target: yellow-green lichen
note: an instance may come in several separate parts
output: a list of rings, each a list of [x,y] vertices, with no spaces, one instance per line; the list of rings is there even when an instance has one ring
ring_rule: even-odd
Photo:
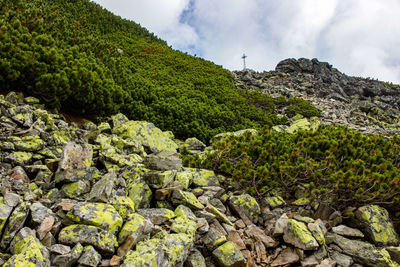
[[[383,208],[376,205],[368,205],[370,206],[361,207],[357,212],[358,216],[368,229],[370,236],[376,243],[385,244],[398,244],[398,238],[393,226],[392,222],[390,220],[387,210]]]
[[[315,249],[319,246],[317,242],[304,223],[291,219],[289,219],[287,225],[287,229],[285,229],[285,233],[284,238],[285,242],[292,244],[301,248],[305,250]]]
[[[116,232],[121,227],[123,222],[121,217],[115,209],[114,207],[108,204],[100,203],[85,203],[76,205],[67,213],[67,217],[78,223],[81,223],[93,225],[109,231],[112,233]]]
[[[185,216],[181,216],[174,219],[170,230],[176,233],[184,233],[189,235],[193,237],[194,238],[197,228],[197,224],[196,222],[189,219]]]
[[[116,209],[123,220],[125,220],[131,216],[135,211],[135,205],[132,199],[128,197],[122,196],[117,196],[112,199],[111,203],[115,209]]]
[[[136,213],[131,215],[129,220],[124,224],[119,234],[119,239],[117,240],[121,243],[125,240],[128,235],[130,235],[134,234],[139,230],[144,227],[147,222],[147,221],[144,217]]]

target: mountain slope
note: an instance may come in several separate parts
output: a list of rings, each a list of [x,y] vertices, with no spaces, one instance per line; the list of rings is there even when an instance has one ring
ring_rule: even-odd
[[[86,0],[53,1],[37,0],[20,0],[16,1],[0,0],[0,72],[5,74],[0,77],[0,86],[2,90],[18,90],[38,97],[45,101],[48,107],[60,108],[80,114],[95,115],[104,115],[123,112],[133,119],[151,121],[164,130],[172,130],[178,138],[196,136],[204,141],[208,140],[217,133],[245,128],[260,128],[264,125],[283,123],[285,119],[281,119],[274,115],[274,100],[257,92],[235,89],[232,73],[210,62],[171,49],[164,41],[159,39],[136,23],[122,19],[105,10],[98,5]]]

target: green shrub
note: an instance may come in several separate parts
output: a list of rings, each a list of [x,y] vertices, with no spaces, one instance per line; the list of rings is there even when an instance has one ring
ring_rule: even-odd
[[[313,199],[328,200],[338,207],[346,207],[350,205],[361,205],[367,203],[377,203],[389,205],[390,209],[400,211],[400,187],[399,183],[400,171],[399,165],[400,141],[399,136],[387,137],[376,135],[365,135],[343,126],[321,126],[315,133],[308,131],[301,131],[295,134],[287,134],[273,131],[265,127],[260,135],[245,134],[239,137],[230,137],[213,144],[214,151],[208,154],[201,164],[197,155],[196,161],[191,155],[184,155],[185,163],[192,166],[211,168],[228,176],[231,184],[238,189],[244,188],[253,188],[252,192],[256,195],[262,196],[274,189],[282,190],[285,195],[293,197],[300,183],[307,185]]]

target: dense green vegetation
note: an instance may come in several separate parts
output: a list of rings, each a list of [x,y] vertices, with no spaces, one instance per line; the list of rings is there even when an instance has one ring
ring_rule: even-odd
[[[301,131],[295,134],[285,134],[264,128],[261,134],[257,135],[245,134],[239,137],[231,137],[213,142],[214,152],[210,153],[204,159],[197,156],[186,155],[183,162],[187,165],[211,168],[230,177],[230,183],[238,189],[246,187],[248,192],[254,195],[263,196],[275,190],[280,190],[288,199],[293,198],[299,185],[307,185],[307,191],[310,199],[317,199],[332,202],[335,207],[346,207],[350,205],[361,205],[367,203],[375,203],[391,205],[391,209],[399,211],[400,197],[400,137],[396,136],[390,138],[378,135],[363,135],[358,132],[343,126],[322,126],[314,133],[310,131]]]
[[[136,23],[121,19],[88,0],[0,0],[0,90],[15,90],[39,97],[46,102],[48,107],[65,109],[79,114],[92,115],[107,115],[117,112],[123,112],[132,119],[151,121],[164,130],[172,130],[178,138],[195,136],[202,140],[208,140],[216,133],[244,128],[261,128],[264,124],[271,125],[285,122],[285,118],[278,118],[274,113],[276,101],[262,94],[235,88],[232,83],[233,78],[230,72],[212,63],[174,50],[161,40]],[[304,115],[319,112],[309,104],[301,102],[301,108],[294,107],[294,112],[303,113],[305,105],[308,111]],[[276,104],[283,105],[294,104],[280,99]]]

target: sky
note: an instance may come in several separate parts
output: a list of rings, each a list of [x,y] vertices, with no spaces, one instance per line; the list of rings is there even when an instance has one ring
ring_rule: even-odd
[[[258,71],[266,71],[273,70],[279,61],[288,58],[316,58],[321,61],[326,61],[342,72],[354,76],[368,77],[400,84],[400,0],[240,0],[93,0],[105,8],[124,18],[135,21],[164,40],[175,49],[209,60],[230,70],[243,70],[242,54],[247,54],[246,63],[248,68]]]

